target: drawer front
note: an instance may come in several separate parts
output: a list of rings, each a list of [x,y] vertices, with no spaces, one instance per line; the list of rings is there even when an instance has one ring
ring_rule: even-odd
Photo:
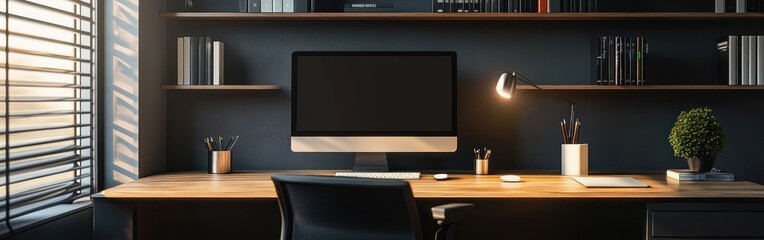
[[[684,202],[647,204],[647,239],[735,239],[764,239],[764,202],[749,200],[736,203],[732,202],[718,203],[708,202],[700,203]]]
[[[743,237],[764,238],[764,212],[748,211],[700,211],[694,212],[672,211],[660,212],[652,212],[651,218],[652,226],[652,236],[657,238],[664,237],[686,237],[739,238]]]

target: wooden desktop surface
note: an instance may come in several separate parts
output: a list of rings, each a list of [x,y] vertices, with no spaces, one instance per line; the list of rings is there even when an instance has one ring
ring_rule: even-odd
[[[764,199],[764,186],[745,181],[725,182],[679,182],[661,175],[617,175],[621,176],[629,176],[648,184],[650,188],[587,188],[581,185],[570,177],[550,174],[518,174],[523,178],[521,183],[503,183],[499,181],[500,175],[449,174],[449,181],[435,181],[431,174],[422,174],[421,180],[409,180],[415,198],[671,198],[714,198],[718,199],[747,198]],[[270,176],[276,174],[321,175],[333,175],[335,171],[300,170],[302,171],[280,171],[219,174],[209,174],[201,172],[175,173],[167,173],[147,177],[103,191],[99,197],[119,199],[236,199],[240,198],[255,199],[273,199],[277,197]]]

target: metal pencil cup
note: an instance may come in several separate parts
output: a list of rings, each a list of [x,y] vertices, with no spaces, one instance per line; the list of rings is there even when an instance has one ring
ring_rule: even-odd
[[[475,162],[475,174],[480,175],[484,175],[489,174],[489,160],[487,159],[476,159]]]
[[[208,173],[213,174],[223,174],[230,173],[231,169],[231,151],[208,151]]]

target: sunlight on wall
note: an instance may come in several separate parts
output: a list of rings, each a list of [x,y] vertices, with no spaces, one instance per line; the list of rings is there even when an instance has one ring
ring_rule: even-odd
[[[139,135],[138,106],[139,77],[138,54],[138,0],[119,0],[106,2],[105,11],[110,12],[111,17],[105,19],[107,46],[105,50],[108,65],[106,71],[107,109],[107,114],[106,139],[109,140],[106,153],[111,155],[105,161],[106,167],[107,187],[131,181],[138,178]],[[113,124],[110,128],[108,123]]]

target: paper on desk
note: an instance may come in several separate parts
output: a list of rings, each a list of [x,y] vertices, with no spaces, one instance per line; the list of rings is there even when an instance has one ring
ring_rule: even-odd
[[[650,186],[633,178],[629,177],[573,177],[573,179],[588,188],[643,188]]]

